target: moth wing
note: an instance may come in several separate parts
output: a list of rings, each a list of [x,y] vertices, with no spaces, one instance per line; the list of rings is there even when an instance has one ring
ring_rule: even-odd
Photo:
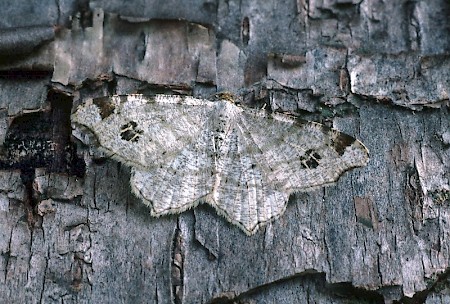
[[[352,168],[365,165],[368,160],[368,152],[362,143],[350,136],[319,124],[299,120],[286,115],[276,114],[268,114],[264,111],[246,110],[237,114],[232,127],[222,143],[220,160],[217,170],[220,177],[216,182],[213,194],[215,206],[228,220],[238,225],[248,234],[252,234],[268,222],[280,216],[284,211],[290,194],[299,191],[305,191],[335,182],[342,173]]]
[[[266,182],[275,189],[289,194],[300,191],[307,191],[322,186],[334,183],[344,172],[356,167],[364,166],[369,159],[367,148],[358,140],[348,135],[325,126],[321,124],[302,120],[284,114],[267,114],[263,111],[243,111],[240,117],[239,125],[248,143],[249,154],[253,154],[262,172]]]
[[[72,121],[83,128],[88,129],[95,137],[99,148],[115,159],[143,171],[160,167],[172,161],[187,147],[196,140],[205,126],[213,110],[213,103],[209,101],[190,97],[157,95],[153,97],[141,95],[123,95],[89,100],[78,108],[72,116]]]
[[[165,96],[147,97],[140,94],[90,100],[80,107],[72,117],[75,123],[90,130],[95,136],[101,149],[109,153],[116,159],[132,166],[131,186],[135,194],[151,207],[152,214],[157,216],[172,213],[178,213],[195,206],[202,199],[206,200],[230,221],[240,227],[248,234],[253,234],[260,227],[283,213],[290,194],[297,191],[305,191],[335,182],[344,171],[365,165],[368,160],[368,152],[362,143],[352,137],[316,123],[305,122],[282,114],[268,114],[264,111],[244,110],[223,102],[215,104],[206,100],[175,96]]]
[[[152,215],[157,216],[168,214],[174,214],[182,212],[197,205],[202,199],[205,200],[212,190],[215,176],[215,169],[213,161],[212,125],[215,117],[211,117],[203,126],[203,129],[195,140],[181,150],[177,155],[158,167],[150,170],[145,170],[133,169],[130,181],[132,189],[136,196],[151,208]]]
[[[254,233],[263,225],[282,214],[285,209],[288,198],[287,194],[276,190],[267,183],[264,173],[258,163],[257,155],[252,154],[253,149],[250,145],[252,144],[245,135],[241,133],[240,129],[235,125],[225,137],[221,146],[219,160],[217,164],[218,177],[215,184],[213,193],[214,203],[210,203],[231,222],[238,226],[250,235]]]

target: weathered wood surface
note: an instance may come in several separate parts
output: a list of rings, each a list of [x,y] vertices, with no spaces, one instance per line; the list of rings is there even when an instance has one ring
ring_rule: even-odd
[[[447,1],[221,1],[154,1],[134,1],[42,1],[38,4],[10,1],[0,11],[0,139],[4,140],[13,117],[29,111],[49,111],[48,90],[73,97],[74,107],[86,97],[117,93],[154,92],[189,92],[197,96],[205,96],[223,90],[239,94],[252,92],[254,99],[267,101],[272,109],[303,113],[306,118],[324,122],[361,140],[368,147],[371,157],[368,166],[345,173],[335,186],[291,196],[285,215],[252,237],[247,236],[205,205],[173,217],[151,218],[147,208],[132,195],[128,184],[129,168],[111,160],[105,160],[94,150],[79,145],[78,153],[87,161],[84,178],[36,167],[32,183],[25,183],[19,167],[0,171],[0,299],[13,303],[234,303],[331,303],[366,302],[449,303],[450,211],[450,119],[448,103],[450,86],[450,7]],[[18,52],[11,50],[11,41],[18,41]]]

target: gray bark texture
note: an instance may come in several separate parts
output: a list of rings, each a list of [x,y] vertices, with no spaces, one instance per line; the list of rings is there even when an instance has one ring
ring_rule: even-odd
[[[250,1],[230,0],[163,0],[110,1],[45,0],[41,1],[5,0],[0,11],[0,140],[4,143],[0,159],[0,303],[442,303],[450,303],[450,124],[449,105],[450,83],[450,5],[449,1],[315,0]],[[115,94],[144,93],[181,93],[203,98],[224,90],[242,98],[243,103],[299,114],[308,119],[324,123],[359,139],[370,149],[369,165],[345,173],[334,186],[291,196],[285,214],[250,238],[204,204],[176,216],[151,217],[148,208],[132,195],[129,184],[130,169],[70,137],[70,114],[85,98]]]

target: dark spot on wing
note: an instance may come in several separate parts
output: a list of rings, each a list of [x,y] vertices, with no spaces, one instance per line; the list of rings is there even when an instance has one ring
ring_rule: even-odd
[[[296,125],[301,126],[309,125],[313,124],[314,128],[320,129],[323,134],[329,134],[330,142],[329,146],[332,148],[341,156],[344,154],[346,148],[352,145],[356,140],[355,138],[344,133],[342,133],[324,125],[313,123],[303,120],[299,118],[296,118]]]
[[[342,156],[344,153],[346,148],[354,143],[356,139],[346,134],[338,132],[337,133],[336,131],[335,136],[332,137],[331,145],[338,154]]]
[[[143,131],[137,128],[137,123],[133,121],[131,121],[126,124],[124,124],[121,128],[120,134],[121,138],[122,139],[127,141],[136,142],[139,140],[141,134],[143,134]]]
[[[300,157],[301,165],[303,168],[308,169],[314,169],[318,167],[319,165],[319,161],[321,158],[321,157],[317,152],[312,149],[310,149],[306,151],[304,155]]]
[[[98,107],[100,111],[100,115],[102,119],[104,119],[111,115],[114,112],[115,106],[110,100],[110,97],[100,97],[102,98],[97,98],[93,99],[93,103]]]

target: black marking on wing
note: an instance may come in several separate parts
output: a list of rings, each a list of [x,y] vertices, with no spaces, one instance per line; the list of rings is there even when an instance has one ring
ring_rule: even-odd
[[[308,169],[314,169],[318,167],[319,165],[319,161],[322,157],[314,150],[312,149],[310,149],[306,151],[305,154],[300,157],[301,165],[303,168]]]
[[[346,148],[352,145],[356,140],[356,139],[346,134],[338,132],[336,132],[332,138],[331,145],[331,146],[341,157],[344,153]]]
[[[113,113],[115,109],[115,105],[110,101],[112,99],[109,97],[103,97],[101,98],[97,98],[93,99],[93,104],[97,106],[98,107],[100,111],[100,115],[102,119],[104,119],[108,117]]]
[[[143,131],[137,128],[137,123],[133,121],[131,121],[126,124],[124,124],[121,128],[120,134],[121,138],[122,139],[127,141],[136,142],[139,140],[141,134],[143,134]]]

